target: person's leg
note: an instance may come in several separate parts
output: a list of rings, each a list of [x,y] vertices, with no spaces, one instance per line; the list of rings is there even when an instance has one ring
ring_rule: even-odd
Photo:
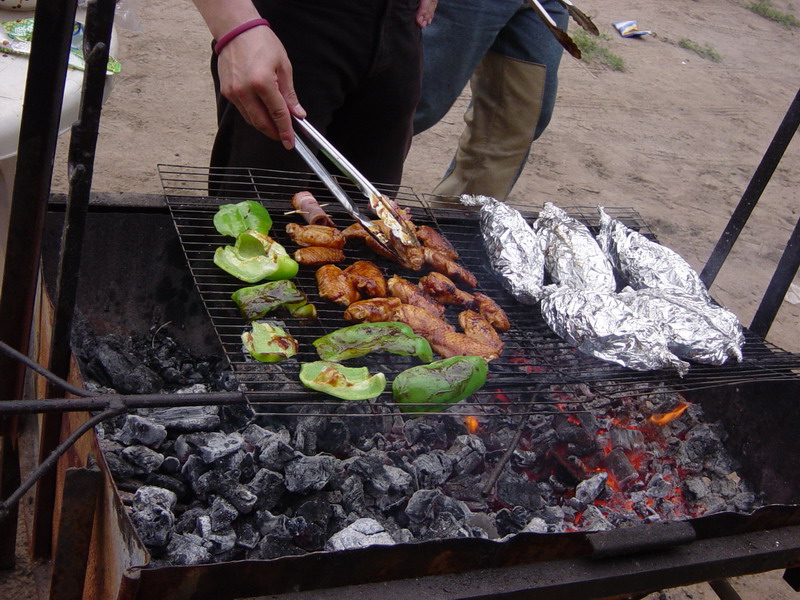
[[[524,168],[533,141],[541,135],[551,118],[557,90],[557,71],[562,52],[560,45],[534,11],[527,9],[518,11],[499,34],[490,51],[481,63],[470,81],[473,97],[465,118],[466,128],[460,139],[456,154],[442,181],[432,192],[440,195],[485,194],[504,201]],[[562,28],[566,28],[568,14],[556,0],[544,0],[543,5]]]
[[[432,23],[423,31],[423,46],[424,52],[422,93],[414,119],[414,135],[420,133],[436,124],[447,112],[462,92],[478,64],[494,42],[500,31],[524,3],[520,0],[439,0]]]
[[[368,72],[353,90],[349,90],[342,105],[336,109],[327,131],[330,141],[369,179],[378,184],[389,184],[392,188],[400,184],[404,162],[411,144],[413,116],[420,92],[422,72],[422,60],[421,31],[415,20],[418,2],[414,0],[390,0],[379,30],[375,50]]]
[[[517,12],[500,33],[492,46],[492,51],[507,57],[544,65],[546,69],[545,89],[534,139],[538,138],[545,130],[552,116],[558,88],[558,71],[563,52],[562,47],[539,16],[531,8]],[[568,11],[558,0],[541,0],[541,4],[561,29],[566,30],[569,22]]]

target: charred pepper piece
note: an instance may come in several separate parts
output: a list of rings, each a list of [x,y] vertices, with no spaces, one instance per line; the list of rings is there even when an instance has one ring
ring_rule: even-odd
[[[231,297],[238,307],[243,317],[249,321],[263,318],[272,311],[282,307],[289,311],[292,316],[304,318],[313,318],[317,315],[315,308],[309,304],[305,293],[297,289],[296,285],[291,280],[270,281],[259,285],[242,288],[233,293]]]
[[[346,367],[338,363],[327,361],[317,361],[301,365],[299,376],[302,383],[308,388],[345,400],[364,400],[377,397],[383,392],[386,386],[386,379],[383,373],[370,374],[367,367]]]
[[[291,258],[283,247],[268,236],[253,230],[247,230],[237,236],[235,245],[217,248],[214,255],[214,263],[233,276],[249,283],[256,283],[263,280],[275,280],[288,279],[296,275],[299,267],[296,261]]]
[[[257,201],[249,200],[233,204],[222,205],[214,216],[213,221],[215,228],[220,234],[235,237],[247,230],[254,230],[264,235],[268,235],[272,226],[272,220],[266,208]]]
[[[456,403],[468,397],[484,385],[488,374],[488,362],[479,356],[455,356],[425,365],[414,366],[400,373],[394,380],[392,386],[393,398],[400,404],[399,408],[403,412],[434,413],[449,405]]]
[[[362,356],[371,352],[384,351],[401,355],[416,356],[425,362],[430,362],[433,358],[432,350],[428,341],[414,333],[410,326],[398,322],[382,322],[378,323],[362,323],[339,329],[315,340],[313,343],[321,359],[329,361],[339,361]]]
[[[244,332],[241,337],[243,343],[249,354],[258,361],[270,363],[282,361],[295,355],[298,351],[298,342],[279,325],[268,321],[255,321],[250,324],[252,329]]]

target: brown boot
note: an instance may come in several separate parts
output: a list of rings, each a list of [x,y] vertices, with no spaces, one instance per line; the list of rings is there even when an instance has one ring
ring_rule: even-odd
[[[460,137],[453,168],[435,188],[433,194],[445,196],[457,196],[463,194],[478,194],[491,196],[501,201],[505,200],[517,178],[530,149],[541,110],[544,91],[546,66],[515,59],[489,52],[480,63],[470,80],[472,102],[464,117],[466,128]]]

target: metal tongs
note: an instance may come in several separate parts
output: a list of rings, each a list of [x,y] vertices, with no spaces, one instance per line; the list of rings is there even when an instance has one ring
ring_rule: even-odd
[[[393,241],[398,241],[401,246],[418,247],[420,244],[413,230],[408,223],[399,213],[392,201],[384,195],[343,156],[330,142],[305,119],[294,117],[298,126],[332,163],[359,188],[380,220],[388,227],[392,239],[388,239],[382,230],[360,212],[352,200],[299,136],[295,135],[295,148],[307,164],[326,186],[345,209],[386,251],[399,258],[401,251]]]

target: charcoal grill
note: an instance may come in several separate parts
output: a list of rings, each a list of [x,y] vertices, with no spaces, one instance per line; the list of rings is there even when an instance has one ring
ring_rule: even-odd
[[[705,580],[800,565],[800,517],[796,459],[800,452],[794,424],[785,416],[794,414],[799,391],[796,358],[748,333],[744,364],[711,370],[700,367],[680,382],[664,373],[650,374],[702,404],[708,413],[723,420],[731,435],[729,445],[740,450],[747,472],[774,505],[748,515],[717,514],[670,526],[633,528],[614,535],[592,534],[520,535],[502,544],[480,540],[451,540],[404,546],[192,567],[147,568],[144,546],[137,541],[107,474],[96,512],[86,501],[86,486],[60,490],[82,509],[77,515],[59,515],[58,530],[62,548],[72,532],[78,536],[73,552],[89,551],[88,531],[94,526],[90,560],[78,565],[88,572],[68,573],[57,555],[51,597],[90,597],[145,598],[214,598],[250,596],[327,588],[325,597],[421,597],[588,598],[651,590]],[[28,137],[43,143],[28,145],[20,156],[15,197],[15,249],[30,250],[29,235],[35,238],[26,264],[15,265],[14,274],[22,274],[26,284],[35,278],[42,218],[47,201],[55,131],[36,110],[26,111]],[[536,345],[536,354],[547,366],[545,376],[569,381],[576,377],[600,392],[615,393],[603,381],[639,381],[642,376],[580,357],[563,356],[565,347],[542,328],[535,310],[511,311],[511,317],[525,326],[507,335],[508,348],[532,352],[530,341],[546,339],[550,344]],[[483,290],[494,290],[491,278],[468,258],[477,258],[469,246],[469,215],[452,207],[420,202],[407,190],[400,190],[401,200],[411,204],[417,222],[434,224],[465,251],[466,263],[477,271]],[[164,180],[168,197],[188,205],[207,202],[203,170],[187,169],[189,179],[170,175]],[[74,6],[75,2],[40,2],[36,21],[62,23],[61,59],[66,56],[71,18],[67,10],[58,14],[54,8]],[[7,322],[19,321],[22,331],[30,327],[30,312],[25,312],[35,285],[24,285],[22,301],[3,311]],[[88,474],[98,450],[90,441],[67,456],[79,476]],[[31,72],[45,74],[46,92],[30,84],[31,100],[60,98],[55,71],[36,71],[32,54]],[[513,383],[522,375],[510,364],[510,375],[499,369],[492,378],[503,376],[506,387],[531,395],[530,382]],[[6,434],[3,451],[4,484],[14,482],[13,449]],[[108,264],[124,274],[130,270],[123,250],[111,243]],[[634,213],[617,209],[612,215],[643,231],[648,231]],[[256,385],[253,381],[252,397],[271,401],[282,396]],[[105,215],[118,224],[138,211],[129,208]],[[64,432],[75,431],[84,417],[65,415]],[[15,537],[5,538],[1,558],[7,559]],[[593,211],[570,210],[593,225]],[[19,282],[11,277],[3,283],[12,293]],[[17,379],[3,386],[15,398]],[[89,182],[75,196],[88,200]],[[70,596],[68,587],[54,585],[65,580],[78,592]],[[274,200],[286,202],[287,196],[273,189]],[[37,516],[54,507],[45,499]],[[46,522],[38,528],[44,537],[51,535]],[[335,321],[324,321],[323,332],[335,327]],[[36,52],[49,36],[37,36]],[[224,345],[226,339],[215,324],[215,334]],[[22,349],[15,331],[7,337]],[[152,234],[152,229],[142,228],[139,239]],[[768,162],[773,167],[781,158],[773,154]],[[93,150],[93,141],[85,141],[83,150]],[[613,562],[591,559],[615,555]],[[792,121],[797,128],[797,100]],[[188,208],[202,213],[209,206]],[[88,244],[87,255],[98,247]],[[47,56],[46,46],[36,58]],[[84,167],[91,173],[91,158]],[[58,110],[48,106],[47,116]],[[262,197],[271,191],[259,188]],[[134,290],[139,282],[128,280]]]
[[[487,262],[475,209],[462,206],[456,198],[420,197],[407,187],[393,192],[399,204],[409,209],[415,224],[432,226],[454,244],[460,255],[460,263],[478,276],[478,290],[495,299],[508,314],[513,327],[502,335],[505,345],[501,358],[491,362],[488,383],[470,399],[474,409],[459,407],[459,414],[480,414],[484,408],[501,406],[514,416],[555,410],[551,402],[535,394],[542,385],[584,384],[592,395],[612,400],[633,394],[684,393],[755,381],[775,381],[795,379],[800,368],[800,356],[783,351],[746,330],[743,362],[719,366],[693,365],[688,375],[682,378],[673,371],[638,372],[580,354],[553,333],[541,317],[538,307],[519,304],[502,286]],[[311,190],[342,229],[353,221],[322,184],[301,173],[250,170],[225,178],[230,195],[207,197],[208,186],[217,187],[214,175],[204,168],[163,165],[159,168],[167,202],[190,269],[219,341],[249,399],[260,414],[280,414],[291,407],[332,404],[324,395],[306,389],[298,379],[300,363],[318,360],[311,341],[349,323],[342,318],[343,308],[318,297],[314,267],[302,267],[294,280],[316,306],[319,319],[311,321],[282,316],[291,334],[300,342],[300,353],[293,359],[274,366],[255,362],[243,350],[240,335],[248,327],[229,296],[244,285],[213,264],[214,250],[233,241],[215,231],[212,219],[219,206],[246,197],[260,201],[269,209],[274,221],[271,235],[291,252],[295,247],[284,230],[288,222],[303,222],[290,205],[292,195],[305,189]],[[377,263],[387,277],[395,273],[416,282],[420,275],[379,257],[359,242],[346,246],[347,261],[341,267],[360,259]],[[654,233],[634,209],[606,207],[608,214],[654,240]],[[375,357],[368,356],[351,363],[383,371],[389,380],[411,364],[394,356],[377,364]],[[593,207],[563,207],[596,233],[599,226],[598,211]],[[387,391],[371,405],[393,412],[391,392]],[[363,411],[345,407],[338,407],[335,414],[364,415]],[[537,214],[523,208],[523,213],[531,223]],[[454,323],[455,310],[451,308],[447,318]],[[503,392],[506,401],[497,401],[497,392]]]

